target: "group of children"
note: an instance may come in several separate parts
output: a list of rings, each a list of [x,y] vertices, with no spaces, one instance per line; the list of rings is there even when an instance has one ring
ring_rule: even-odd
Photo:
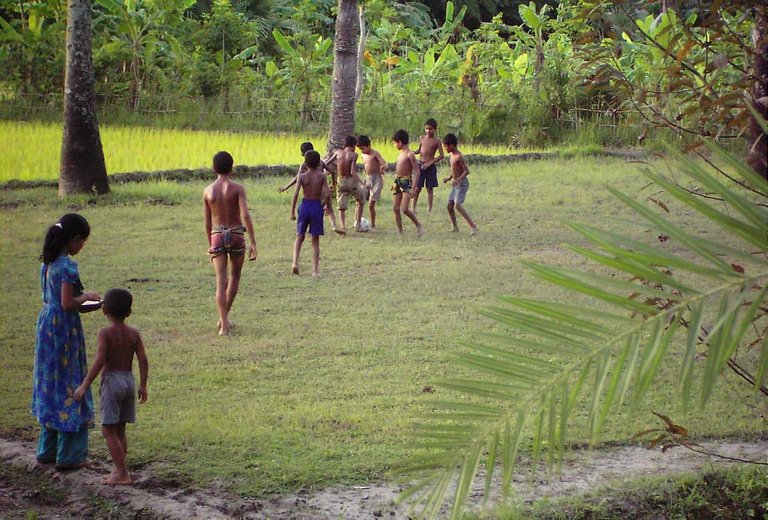
[[[343,147],[334,152],[323,162],[309,141],[301,145],[301,152],[305,159],[296,176],[289,184],[277,190],[283,192],[295,185],[290,219],[297,220],[296,205],[301,193],[292,268],[293,274],[299,274],[299,256],[307,231],[312,236],[313,258],[313,276],[319,275],[319,237],[324,234],[323,215],[328,215],[334,233],[346,234],[346,211],[351,197],[356,203],[354,222],[356,231],[369,231],[362,223],[366,199],[368,203],[371,231],[376,229],[376,205],[380,200],[388,165],[379,152],[371,147],[370,137],[364,135],[346,137]],[[429,118],[425,124],[425,133],[419,140],[418,148],[413,152],[409,147],[409,134],[404,130],[395,131],[392,139],[399,152],[395,167],[395,178],[392,186],[394,215],[398,233],[403,234],[402,214],[415,224],[417,237],[423,235],[423,226],[415,214],[420,192],[426,186],[428,197],[428,211],[431,213],[434,199],[433,189],[438,186],[437,163],[445,158],[444,146],[449,155],[451,173],[443,181],[453,183],[447,206],[453,231],[458,231],[456,211],[460,213],[470,226],[470,234],[474,236],[479,228],[463,206],[469,186],[469,170],[462,154],[458,149],[458,142],[455,134],[447,134],[442,142],[435,135],[437,122]],[[365,180],[358,174],[356,146],[361,151]],[[332,208],[333,195],[337,192],[340,228]],[[330,175],[326,182],[326,172]],[[415,158],[418,153],[420,161]]]
[[[97,292],[84,292],[76,262],[72,259],[84,246],[90,234],[89,224],[80,214],[66,214],[47,231],[42,251],[40,277],[44,303],[37,320],[32,409],[41,426],[36,459],[42,464],[55,464],[61,470],[83,467],[87,463],[88,433],[94,422],[93,400],[90,386],[100,372],[100,414],[103,434],[114,466],[113,471],[102,480],[106,484],[130,484],[132,480],[125,461],[127,452],[126,423],[135,422],[136,402],[143,403],[147,401],[148,361],[140,332],[124,322],[131,313],[132,295],[126,289],[109,289],[102,300]],[[351,197],[357,202],[353,225],[360,232],[364,205],[368,199],[371,229],[376,228],[376,203],[380,200],[388,165],[379,152],[372,149],[369,137],[347,137],[343,146],[324,161],[308,142],[300,148],[305,160],[295,177],[281,192],[295,185],[290,217],[298,223],[293,253],[292,272],[299,275],[299,255],[307,232],[311,235],[313,255],[313,275],[319,275],[320,236],[324,234],[324,216],[328,216],[334,232],[346,234],[346,211]],[[251,261],[257,259],[257,247],[244,187],[232,180],[233,158],[228,152],[218,152],[212,160],[217,179],[205,188],[203,196],[208,253],[215,268],[219,335],[228,335],[232,327],[229,314],[238,291],[241,272],[246,254]],[[469,184],[469,171],[454,134],[447,134],[441,142],[435,135],[437,123],[429,119],[416,151],[410,150],[408,132],[397,130],[391,138],[399,151],[392,188],[394,213],[398,232],[402,234],[402,214],[413,222],[418,237],[424,233],[415,211],[421,189],[427,187],[429,212],[433,203],[433,189],[438,185],[436,164],[444,158],[443,146],[450,156],[450,174],[443,180],[452,184],[447,207],[454,231],[458,231],[455,210],[465,218],[474,236],[478,227],[463,207]],[[91,367],[87,368],[84,336],[79,313],[99,309],[107,316],[110,325],[98,331],[96,359]],[[356,146],[361,151],[366,179],[358,175]],[[132,370],[134,357],[138,361],[140,379],[137,387]],[[332,207],[334,191],[338,205],[338,226]]]

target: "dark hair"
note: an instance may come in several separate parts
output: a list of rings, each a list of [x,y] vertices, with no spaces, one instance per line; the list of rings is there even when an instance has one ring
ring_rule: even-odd
[[[435,129],[437,129],[437,124],[436,120],[432,118],[428,118],[425,123],[425,126],[429,126]]]
[[[133,299],[131,294],[128,290],[119,288],[108,289],[104,296],[102,306],[106,314],[117,319],[126,319],[131,313],[131,308]]]
[[[310,168],[317,168],[320,164],[320,154],[314,150],[310,150],[304,155],[306,165]]]
[[[72,240],[78,238],[88,239],[90,232],[90,227],[86,219],[80,215],[75,213],[70,213],[61,217],[57,223],[48,228],[44,241],[42,252],[39,258],[43,262],[47,264],[56,260],[61,254],[66,245]]]
[[[345,137],[344,144],[345,147],[355,146],[357,144],[357,140],[355,136],[351,135],[349,135]]]
[[[443,144],[456,146],[458,143],[457,137],[454,133],[449,133],[444,136],[443,140]]]
[[[371,144],[370,138],[366,135],[360,135],[357,139],[357,144],[360,146],[370,146]]]
[[[216,173],[221,174],[227,174],[232,172],[233,164],[233,158],[228,152],[224,151],[220,151],[214,155],[213,160],[213,168]]]
[[[303,142],[300,146],[301,155],[304,156],[309,151],[314,150],[313,144],[310,142]]]
[[[393,135],[392,140],[395,141],[401,142],[403,144],[408,144],[409,142],[409,136],[406,130],[401,129],[396,131]]]

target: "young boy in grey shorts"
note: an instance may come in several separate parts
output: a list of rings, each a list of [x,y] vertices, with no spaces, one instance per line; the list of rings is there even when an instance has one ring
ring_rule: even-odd
[[[114,470],[102,480],[102,484],[117,485],[129,485],[133,483],[126,465],[127,441],[125,430],[127,423],[135,423],[136,395],[140,403],[146,403],[147,396],[148,361],[140,334],[138,330],[125,324],[125,320],[131,313],[132,297],[129,291],[122,289],[111,289],[105,294],[101,309],[109,320],[110,325],[99,330],[96,358],[85,379],[74,393],[74,398],[80,400],[98,374],[103,370],[100,388],[100,412],[103,434],[114,465]],[[131,364],[135,355],[139,364],[140,380],[137,392]]]

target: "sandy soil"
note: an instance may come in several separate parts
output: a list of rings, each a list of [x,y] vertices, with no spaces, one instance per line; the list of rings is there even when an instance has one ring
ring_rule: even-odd
[[[408,507],[394,502],[401,488],[387,483],[353,486],[338,486],[315,492],[303,492],[260,499],[250,499],[229,495],[222,490],[192,490],[159,485],[148,469],[132,472],[136,484],[132,487],[112,487],[99,484],[101,476],[109,472],[107,466],[62,473],[36,463],[33,443],[0,440],[0,461],[36,475],[62,491],[67,498],[64,503],[52,504],[42,498],[41,492],[15,480],[0,483],[0,518],[24,518],[28,511],[35,511],[43,518],[89,518],[95,515],[125,518],[213,519],[220,518],[311,520],[344,518],[349,519],[367,518],[408,519]],[[623,446],[596,450],[578,450],[570,453],[561,474],[549,477],[543,470],[532,479],[530,473],[522,470],[515,475],[516,501],[528,503],[545,496],[552,497],[580,494],[592,489],[641,477],[704,470],[738,463],[715,457],[697,454],[678,446],[663,453],[659,450],[651,451],[639,446]],[[700,443],[704,450],[722,455],[768,463],[768,437],[757,440],[720,440]],[[482,480],[478,479],[472,493],[472,507],[479,510],[485,502]],[[487,499],[488,504],[498,503],[499,497],[494,494]],[[93,510],[98,502],[101,510]]]

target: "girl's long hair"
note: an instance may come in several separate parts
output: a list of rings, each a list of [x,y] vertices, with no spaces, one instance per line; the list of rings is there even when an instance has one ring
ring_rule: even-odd
[[[61,254],[65,246],[73,239],[77,237],[84,238],[88,238],[90,231],[90,227],[86,219],[80,215],[75,213],[66,214],[55,224],[48,228],[45,238],[40,260],[47,264],[56,260]]]

